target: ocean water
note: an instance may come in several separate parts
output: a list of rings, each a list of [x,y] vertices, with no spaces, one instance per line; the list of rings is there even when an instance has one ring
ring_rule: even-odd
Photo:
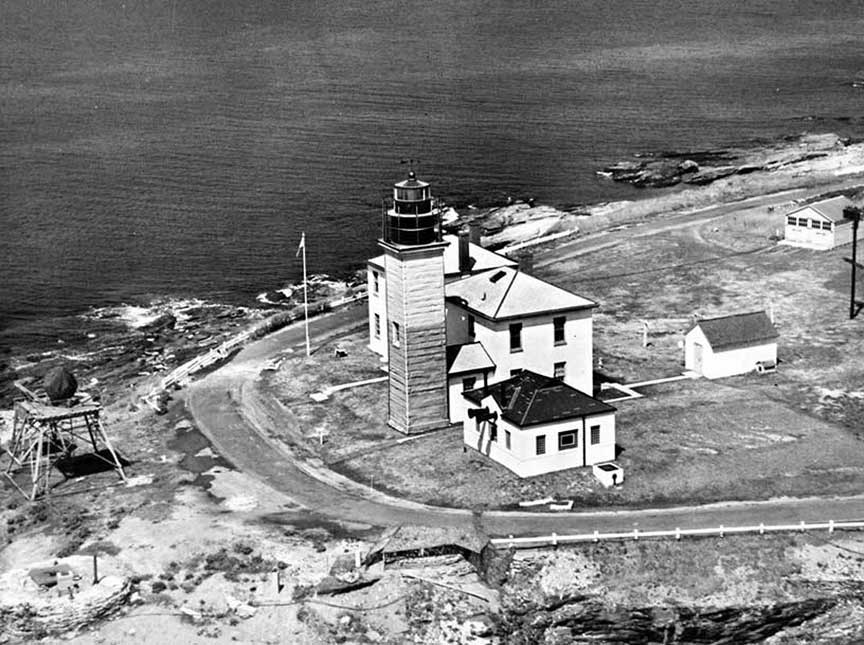
[[[170,297],[249,303],[257,293],[297,280],[301,270],[294,253],[302,230],[307,232],[309,271],[346,274],[374,252],[381,197],[407,170],[401,160],[416,159],[419,175],[433,182],[436,194],[456,206],[500,201],[510,195],[560,205],[635,197],[637,190],[596,178],[595,169],[636,152],[721,146],[812,130],[861,136],[864,92],[849,83],[864,76],[864,12],[859,1],[719,0],[609,2],[605,0],[441,0],[437,2],[352,0],[4,0],[0,5],[0,350],[55,342],[91,308]]]

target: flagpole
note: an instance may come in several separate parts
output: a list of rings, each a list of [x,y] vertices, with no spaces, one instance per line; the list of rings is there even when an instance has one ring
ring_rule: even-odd
[[[303,268],[304,307],[305,331],[306,355],[308,358],[311,354],[308,321],[308,300],[307,277],[306,252],[305,235],[305,231],[302,235]]]

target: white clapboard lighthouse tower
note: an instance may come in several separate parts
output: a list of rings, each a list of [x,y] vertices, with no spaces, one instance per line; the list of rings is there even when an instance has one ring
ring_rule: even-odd
[[[391,427],[406,434],[415,434],[449,425],[446,383],[446,325],[444,295],[444,251],[446,244],[441,241],[440,212],[432,198],[429,184],[417,179],[414,172],[410,172],[407,180],[395,184],[392,203],[383,214],[382,237],[378,242],[385,253],[388,358],[389,366],[388,422]]]

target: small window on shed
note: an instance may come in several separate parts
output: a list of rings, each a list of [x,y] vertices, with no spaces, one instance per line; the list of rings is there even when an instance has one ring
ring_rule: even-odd
[[[596,445],[600,443],[600,425],[595,425],[590,427],[591,441],[591,445]]]

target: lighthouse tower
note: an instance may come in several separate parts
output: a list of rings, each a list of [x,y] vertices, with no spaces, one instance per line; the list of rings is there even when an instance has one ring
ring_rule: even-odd
[[[378,241],[385,254],[387,313],[387,332],[389,372],[388,421],[390,426],[403,433],[414,434],[448,425],[446,357],[446,328],[444,294],[444,269],[443,256],[446,245],[441,239],[439,211],[432,198],[429,184],[417,179],[413,171],[407,179],[395,184],[392,205],[383,215],[382,238]]]

